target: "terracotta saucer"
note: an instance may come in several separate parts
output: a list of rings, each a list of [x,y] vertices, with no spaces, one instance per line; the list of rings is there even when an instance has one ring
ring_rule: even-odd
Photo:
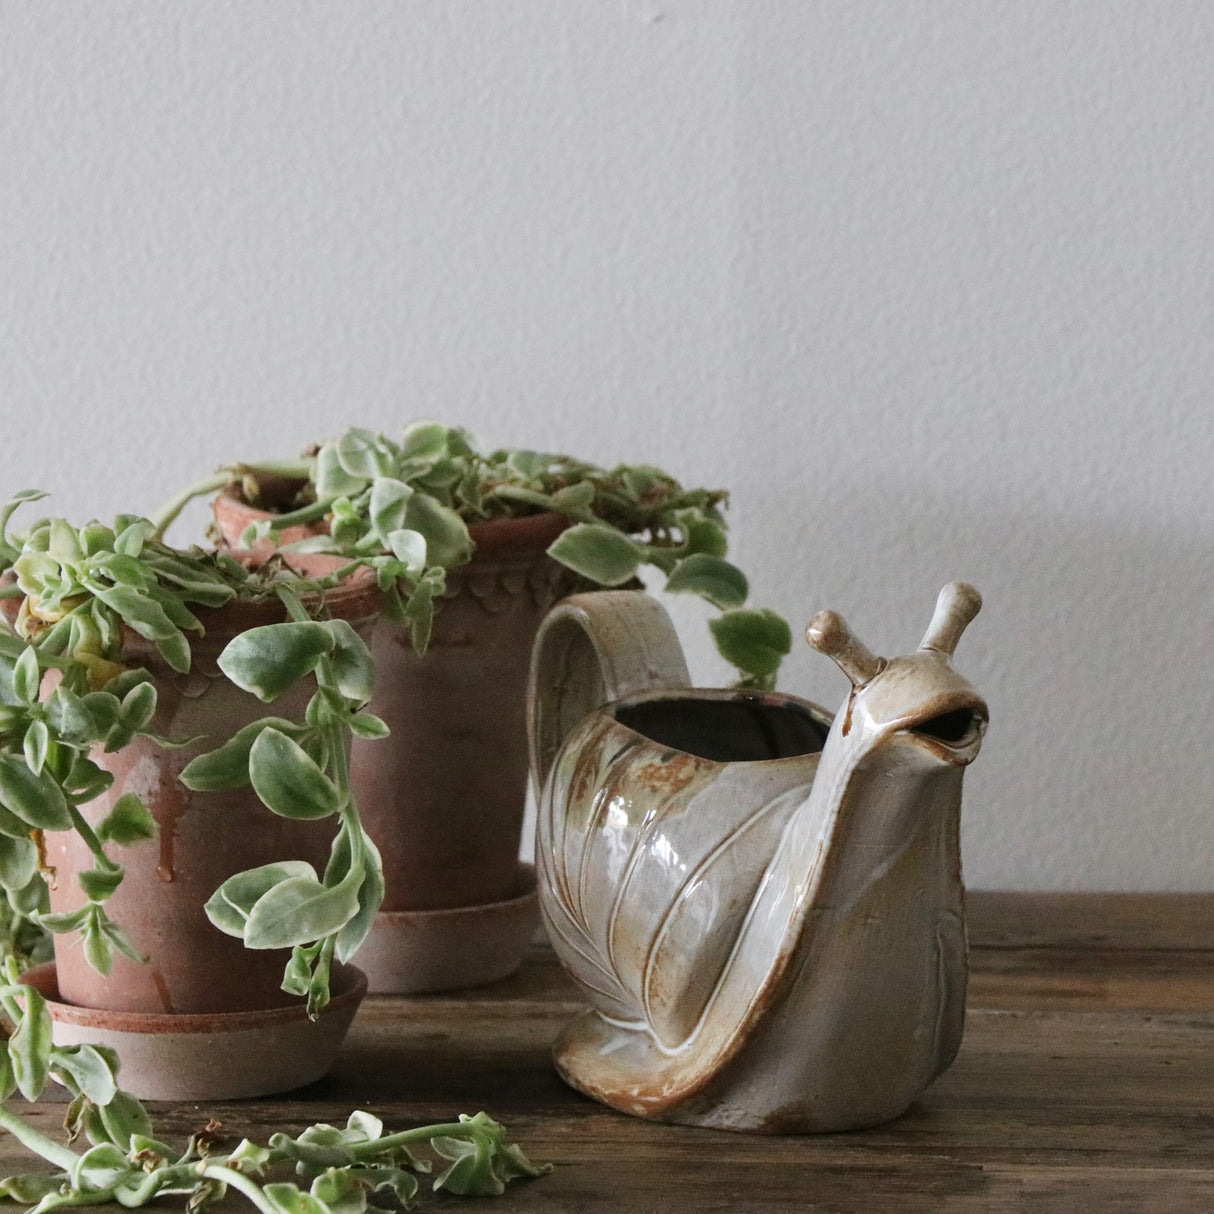
[[[379,912],[369,935],[358,952],[358,964],[367,974],[370,994],[421,994],[479,986],[505,978],[519,968],[540,922],[534,865],[520,865],[523,891],[511,899],[470,906],[419,911]]]
[[[142,1100],[214,1100],[270,1095],[292,1090],[317,1080],[329,1070],[368,986],[364,972],[353,966],[334,966],[331,1002],[316,1021],[308,1020],[303,1003],[259,1011],[194,1014],[174,1014],[100,1010],[60,1002],[54,962],[32,968],[21,979],[46,997],[56,1045],[88,1043],[114,1047],[121,1061],[120,1086]]]

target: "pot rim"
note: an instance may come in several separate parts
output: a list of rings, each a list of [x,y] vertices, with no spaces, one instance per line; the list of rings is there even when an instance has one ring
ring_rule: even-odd
[[[254,597],[236,597],[217,607],[186,605],[203,626],[204,631],[185,630],[195,665],[198,654],[208,649],[220,649],[235,637],[255,627],[287,621],[286,607],[277,596],[269,591]],[[306,605],[322,600],[327,611],[318,618],[343,618],[356,627],[369,625],[382,613],[385,595],[379,588],[374,571],[364,567],[356,570],[334,587],[304,592],[300,597]],[[126,665],[137,663],[150,669],[164,665],[154,642],[141,636],[124,623],[121,627],[122,646],[118,661]],[[0,598],[0,612],[9,629],[13,630],[23,597]],[[0,584],[12,584],[12,571],[8,570],[0,578]]]
[[[700,763],[721,769],[732,768],[772,769],[779,765],[792,765],[821,758],[826,736],[834,723],[834,715],[819,705],[793,693],[778,691],[762,691],[744,688],[719,688],[676,687],[653,689],[628,695],[605,703],[590,711],[587,716],[611,721],[611,728],[629,736],[656,754],[688,756]],[[620,713],[629,709],[667,702],[676,703],[681,701],[697,704],[745,704],[780,711],[791,711],[812,721],[823,735],[818,747],[796,753],[766,758],[714,758],[658,739],[620,717]]]

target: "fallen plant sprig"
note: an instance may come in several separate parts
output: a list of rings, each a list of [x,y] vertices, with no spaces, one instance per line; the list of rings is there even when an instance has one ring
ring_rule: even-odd
[[[63,1207],[112,1203],[135,1209],[163,1196],[182,1195],[191,1214],[236,1191],[262,1214],[364,1214],[369,1205],[411,1207],[420,1190],[419,1178],[439,1169],[431,1189],[466,1196],[499,1196],[511,1180],[544,1175],[551,1167],[532,1164],[519,1147],[506,1141],[504,1127],[484,1114],[388,1134],[379,1119],[364,1110],[352,1113],[343,1129],[318,1123],[295,1135],[275,1133],[264,1146],[244,1140],[228,1153],[220,1153],[219,1127],[210,1124],[179,1151],[158,1139],[146,1108],[118,1086],[119,1063],[112,1050],[91,1045],[57,1046],[52,1043],[50,1018],[40,992],[19,983],[16,961],[8,958],[0,987],[0,1018],[5,1028],[0,1053],[0,1126],[56,1169],[53,1173],[20,1174],[0,1179],[0,1197],[29,1205],[33,1214]],[[40,1099],[51,1082],[64,1086],[71,1098],[65,1120],[69,1145],[57,1142],[14,1112],[9,1103],[18,1092],[30,1102]],[[70,1145],[83,1136],[90,1146],[79,1154]]]

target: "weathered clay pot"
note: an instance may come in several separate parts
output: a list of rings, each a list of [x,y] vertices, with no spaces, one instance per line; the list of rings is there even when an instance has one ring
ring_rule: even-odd
[[[268,714],[300,717],[311,691],[306,681],[268,706],[231,684],[218,670],[216,659],[230,638],[251,627],[283,618],[281,605],[236,602],[216,611],[196,611],[207,630],[205,638],[191,640],[194,664],[187,676],[168,669],[148,643],[129,635],[126,658],[152,670],[158,690],[158,708],[150,728],[171,738],[194,739],[178,750],[139,738],[116,754],[93,757],[116,777],[111,789],[81,810],[95,824],[126,791],[138,794],[158,822],[157,839],[113,850],[114,857],[125,866],[125,879],[106,904],[110,917],[126,929],[148,962],[142,965],[118,956],[108,977],[89,967],[73,934],[55,937],[57,989],[62,1000],[85,1008],[172,1016],[261,1011],[301,1003],[279,989],[287,951],[254,951],[212,926],[203,905],[219,885],[236,872],[282,859],[303,859],[323,870],[333,833],[333,821],[303,822],[284,819],[265,809],[251,788],[195,794],[179,783],[178,774],[193,757],[214,748],[241,727]],[[86,900],[73,874],[92,865],[91,855],[74,831],[46,835],[47,862],[59,875],[50,895],[53,911],[72,911]],[[329,603],[333,613],[366,625],[379,608],[380,596],[372,584],[365,581],[335,591]]]
[[[392,736],[385,741],[353,743],[351,777],[366,827],[383,855],[386,885],[384,905],[358,958],[373,992],[413,993],[477,985],[504,977],[518,967],[539,921],[533,870],[519,859],[528,768],[525,708],[529,654],[540,620],[559,596],[565,571],[544,552],[568,522],[554,513],[471,525],[476,551],[471,563],[448,575],[448,591],[438,604],[430,645],[422,658],[413,650],[407,630],[384,618],[375,627],[372,639],[377,685],[370,709],[387,722]],[[273,548],[257,546],[247,555],[237,549],[240,533],[250,521],[266,517],[228,492],[216,499],[215,516],[224,537],[242,559],[267,559]],[[282,558],[304,571],[321,571],[288,552]],[[292,528],[283,539],[304,538]]]

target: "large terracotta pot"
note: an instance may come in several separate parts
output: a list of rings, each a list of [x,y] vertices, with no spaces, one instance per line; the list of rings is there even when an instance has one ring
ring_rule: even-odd
[[[123,793],[136,792],[158,822],[157,838],[111,851],[125,869],[124,881],[105,904],[112,919],[126,929],[147,961],[144,965],[116,955],[111,973],[102,977],[87,964],[75,933],[55,936],[55,975],[40,980],[59,1003],[88,1011],[89,1040],[109,1042],[105,1027],[115,1015],[128,1034],[137,1020],[151,1033],[184,1035],[184,1050],[195,1033],[214,1037],[227,1018],[244,1033],[263,1024],[272,1039],[284,1016],[306,1022],[303,1001],[279,989],[289,950],[250,950],[209,923],[203,906],[219,885],[234,873],[274,861],[301,858],[323,871],[334,830],[333,820],[306,822],[283,819],[264,807],[251,788],[220,792],[192,792],[179,782],[179,773],[192,758],[216,747],[243,726],[268,714],[300,719],[312,689],[307,680],[268,706],[228,682],[215,663],[227,641],[248,628],[283,618],[281,605],[237,602],[215,611],[196,611],[208,631],[203,639],[190,638],[194,664],[186,676],[170,669],[148,643],[129,633],[125,657],[153,672],[159,701],[150,729],[169,737],[194,739],[177,750],[138,738],[115,755],[95,754],[93,759],[116,777],[111,788],[80,811],[93,824],[100,820]],[[70,912],[86,901],[73,874],[93,864],[89,851],[75,832],[53,832],[46,835],[47,862],[59,875],[50,895],[53,912]],[[249,1095],[252,1090],[213,1089],[203,1048],[196,1073],[141,1082],[135,1094]],[[365,580],[333,593],[330,610],[365,629],[380,607],[380,593]],[[270,1069],[254,1086],[264,1095],[317,1077],[288,1064],[286,1073]],[[335,1011],[354,1013],[349,994],[362,986],[362,975],[349,966],[334,982]],[[330,1047],[321,1074],[337,1045],[330,1027],[325,1038]]]
[[[507,975],[519,965],[538,923],[533,867],[519,859],[527,787],[526,688],[531,647],[541,619],[560,594],[566,571],[544,553],[568,521],[548,513],[473,525],[470,530],[477,549],[470,564],[448,575],[448,592],[438,603],[430,646],[421,658],[412,648],[407,631],[385,618],[376,625],[372,640],[377,686],[370,708],[387,722],[392,734],[386,741],[353,743],[351,777],[367,829],[383,854],[386,888],[383,908],[358,958],[373,992],[422,992],[482,984]],[[214,514],[225,539],[236,549],[242,529],[263,516],[229,492],[218,498]],[[309,558],[283,556],[303,571],[322,572]],[[265,560],[273,550],[262,541],[244,559]],[[293,529],[283,537],[289,542],[304,535]]]

